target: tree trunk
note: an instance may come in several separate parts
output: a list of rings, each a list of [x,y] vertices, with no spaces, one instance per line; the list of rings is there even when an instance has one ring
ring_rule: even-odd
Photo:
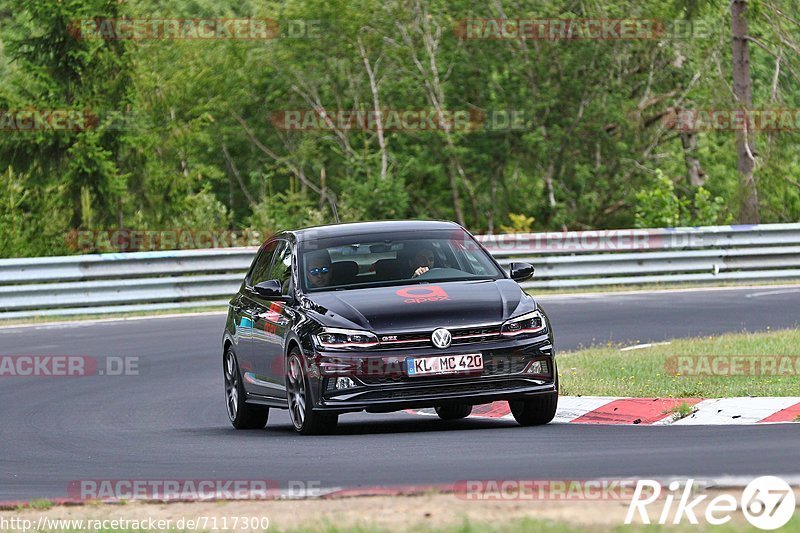
[[[381,167],[380,180],[383,181],[387,178],[388,164],[388,160],[387,145],[384,134],[383,125],[384,118],[381,111],[380,106],[378,82],[376,80],[376,73],[377,65],[375,68],[371,65],[365,49],[359,39],[359,50],[363,60],[368,77],[373,98],[373,108],[376,120],[376,129],[381,158]]]
[[[750,69],[750,62],[747,38],[748,30],[748,24],[745,13],[747,9],[747,0],[731,0],[731,6],[733,69],[733,91],[740,108],[748,113],[752,106],[752,81]],[[747,129],[748,120],[744,120],[744,129],[736,132],[736,145],[738,157],[738,169],[740,173],[740,200],[739,223],[760,223],[757,183],[754,176],[755,154],[754,132]]]
[[[549,207],[551,212],[551,216],[553,215],[557,204],[555,199],[553,178],[555,172],[555,168],[553,160],[551,159],[547,167],[544,178],[545,178],[545,181]]]
[[[689,131],[680,133],[680,138],[683,150],[685,163],[687,168],[687,173],[689,180],[691,186],[699,187],[705,185],[705,174],[702,168],[699,160],[697,156],[697,136],[696,132]]]

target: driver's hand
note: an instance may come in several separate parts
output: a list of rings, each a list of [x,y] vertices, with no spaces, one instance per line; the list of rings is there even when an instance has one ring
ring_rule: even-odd
[[[428,272],[429,268],[424,266],[420,267],[414,272],[413,277],[416,277]]]

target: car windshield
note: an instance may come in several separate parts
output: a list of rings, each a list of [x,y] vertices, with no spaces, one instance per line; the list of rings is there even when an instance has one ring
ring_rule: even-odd
[[[301,266],[300,277],[305,291],[313,292],[362,288],[418,283],[505,278],[504,273],[471,236],[461,230],[453,231],[425,231],[385,234],[358,235],[306,242],[301,248]]]

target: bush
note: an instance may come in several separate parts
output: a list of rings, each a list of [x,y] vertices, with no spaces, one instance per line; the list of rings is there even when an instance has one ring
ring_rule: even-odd
[[[341,189],[339,205],[339,214],[342,221],[362,221],[406,218],[408,214],[409,199],[403,179],[393,176],[383,180],[378,176],[372,176],[367,178],[351,178],[346,180]]]
[[[318,208],[314,201],[309,198],[304,192],[285,191],[263,199],[254,207],[252,215],[248,219],[248,224],[251,229],[261,231],[265,235],[279,231],[324,224],[329,220],[326,212]]]
[[[174,219],[175,228],[184,229],[201,230],[220,229],[227,228],[231,221],[231,216],[226,208],[214,195],[211,191],[203,190],[187,197],[183,204],[183,213]]]
[[[66,237],[68,229],[68,218],[67,211],[62,204],[63,188],[52,186],[44,187],[31,185],[29,176],[16,174],[9,168],[0,175],[0,257],[27,257],[60,255],[68,253]]]
[[[511,225],[501,225],[500,229],[502,233],[529,233],[533,231],[532,228],[535,221],[535,218],[531,216],[527,216],[523,214],[509,213],[509,218],[511,222]]]
[[[724,200],[720,197],[712,197],[710,192],[702,187],[692,187],[688,196],[682,198],[676,193],[674,183],[660,169],[656,171],[655,184],[636,193],[635,224],[636,228],[661,227],[699,226],[729,223],[732,217],[726,210]]]

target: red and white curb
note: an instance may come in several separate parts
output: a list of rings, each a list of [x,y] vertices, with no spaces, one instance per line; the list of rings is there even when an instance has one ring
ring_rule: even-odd
[[[557,412],[553,423],[658,425],[734,425],[768,423],[793,422],[800,416],[800,397],[748,397],[711,399],[689,398],[639,398],[583,396],[579,397],[561,396],[559,400]],[[470,418],[485,418],[512,419],[507,402],[495,402],[474,407]],[[690,406],[693,412],[689,415],[680,419],[675,411],[683,404]],[[416,415],[436,416],[433,409],[407,410]]]

